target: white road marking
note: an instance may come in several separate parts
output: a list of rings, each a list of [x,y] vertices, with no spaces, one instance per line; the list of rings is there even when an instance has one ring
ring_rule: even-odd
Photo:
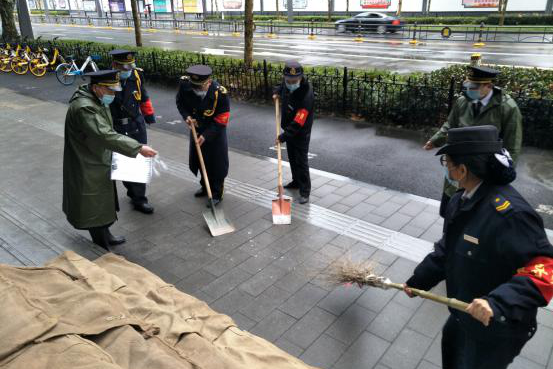
[[[154,40],[149,42],[155,43],[168,44],[172,44],[176,42],[170,41],[160,41]]]
[[[175,121],[170,121],[164,122],[167,124],[174,125],[182,123],[182,121],[180,120],[173,120]]]
[[[112,40],[115,38],[110,37],[100,36],[95,36],[96,39],[105,39]]]
[[[215,49],[207,48],[203,48],[203,50],[201,53],[205,54],[216,55],[225,55],[225,51],[221,49]]]
[[[553,205],[548,205],[540,204],[535,210],[540,213],[546,214],[549,215],[553,215]]]
[[[308,159],[311,159],[317,157],[318,155],[314,153],[308,152]],[[277,147],[275,146],[271,146],[269,149],[273,151],[276,151],[277,149]],[[286,150],[286,146],[285,145],[281,145],[281,150]]]

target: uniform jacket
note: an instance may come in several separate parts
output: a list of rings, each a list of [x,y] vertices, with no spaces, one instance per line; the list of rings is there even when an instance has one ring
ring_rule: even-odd
[[[110,178],[111,158],[112,150],[131,157],[136,157],[142,145],[135,140],[117,133],[113,129],[111,115],[108,107],[104,106],[87,85],[81,85],[71,98],[65,122],[65,137],[63,165],[63,210],[70,224],[79,229],[84,229],[112,224],[116,219],[116,202],[114,182]]]
[[[311,132],[314,116],[313,112],[314,106],[314,95],[312,85],[303,77],[299,88],[291,93],[286,86],[284,82],[276,88],[275,93],[280,96],[281,106],[281,126],[284,131],[278,139],[282,142],[292,141],[301,144],[309,144]]]
[[[226,89],[215,81],[211,83],[206,95],[203,99],[197,96],[192,89],[192,85],[186,77],[182,77],[176,99],[177,107],[184,120],[189,116],[197,120],[199,126],[197,129],[197,135],[205,137],[205,141],[201,147],[202,153],[206,166],[208,177],[221,180],[227,176],[229,167],[228,148],[226,129],[230,119],[230,102]],[[196,176],[199,169],[199,161],[191,132],[190,135],[189,160],[190,169]]]
[[[496,336],[522,335],[531,337],[535,333],[537,308],[548,303],[553,293],[553,249],[546,236],[541,218],[513,187],[490,185],[484,182],[471,199],[461,202],[462,191],[458,191],[452,198],[446,210],[443,236],[435,245],[435,249],[416,268],[413,276],[407,282],[408,286],[428,290],[445,278],[448,296],[470,303],[475,298],[486,298],[494,312],[493,322],[487,327],[464,312],[450,310],[461,322],[465,329],[479,337],[491,339]]]
[[[146,145],[147,141],[145,122],[149,124],[155,123],[155,113],[149,96],[145,86],[144,77],[140,69],[134,69],[130,77],[125,80],[121,80],[122,91],[116,93],[115,101],[110,105],[110,109],[114,124],[114,129],[119,133],[124,134]],[[129,119],[122,123],[121,119]]]
[[[495,126],[498,130],[500,137],[503,141],[505,147],[511,155],[515,164],[520,154],[523,134],[522,129],[522,117],[519,109],[516,103],[508,94],[504,93],[500,88],[494,87],[492,96],[488,104],[482,108],[477,117],[474,116],[473,105],[465,96],[460,96],[456,101],[449,115],[447,120],[440,129],[430,140],[436,148],[446,144],[447,133],[450,128],[456,128],[472,126],[489,125]],[[444,191],[448,196],[452,196],[455,192],[458,189],[446,181]]]

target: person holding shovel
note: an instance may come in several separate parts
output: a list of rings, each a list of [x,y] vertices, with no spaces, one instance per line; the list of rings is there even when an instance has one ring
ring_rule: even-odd
[[[470,303],[464,311],[450,309],[451,315],[443,327],[442,348],[443,369],[505,369],[521,351],[526,342],[533,337],[537,330],[536,316],[538,307],[547,306],[553,295],[553,248],[546,236],[542,219],[516,190],[508,184],[516,178],[512,160],[499,137],[498,129],[494,126],[484,126],[453,128],[449,130],[446,145],[439,150],[440,160],[449,179],[458,183],[460,190],[453,195],[445,211],[444,232],[442,237],[435,245],[435,249],[415,268],[413,276],[406,282],[404,290],[412,297],[411,288],[429,290],[445,279],[448,297]]]
[[[283,187],[287,189],[299,189],[300,195],[298,202],[302,204],[308,203],[311,190],[311,185],[308,160],[308,153],[313,122],[314,95],[312,86],[304,76],[302,65],[296,61],[286,61],[283,73],[284,77],[282,82],[275,90],[273,99],[280,99],[281,113],[281,126],[284,131],[276,140],[281,143],[286,143],[289,162],[292,173],[292,181]]]
[[[223,200],[224,182],[229,170],[228,145],[226,129],[230,119],[230,103],[226,89],[211,79],[212,69],[205,65],[193,65],[186,70],[186,76],[181,77],[180,85],[176,98],[176,105],[181,115],[189,126],[193,125],[197,128],[198,142],[200,146],[211,187],[214,205],[218,204]],[[199,158],[194,144],[194,140],[191,132],[189,154],[189,168],[197,176],[200,166]],[[202,175],[200,182],[201,188],[195,193],[195,197],[204,197],[208,195],[205,180]],[[212,202],[208,200],[208,208]]]

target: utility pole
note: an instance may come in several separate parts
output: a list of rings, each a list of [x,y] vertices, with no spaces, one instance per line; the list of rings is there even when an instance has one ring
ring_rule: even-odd
[[[290,23],[294,22],[293,21],[293,0],[287,0],[287,21]]]
[[[18,9],[18,16],[20,31],[22,37],[26,37],[30,39],[34,39],[33,31],[27,2],[26,0],[19,0],[17,5]]]
[[[134,25],[135,37],[136,46],[140,47],[142,46],[141,33],[141,21],[139,16],[137,0],[130,0],[133,20]]]

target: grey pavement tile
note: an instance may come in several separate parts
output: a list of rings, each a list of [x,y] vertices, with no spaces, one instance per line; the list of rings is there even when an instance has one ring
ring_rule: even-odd
[[[319,188],[320,187],[325,184],[329,183],[332,179],[328,177],[324,176],[312,175],[311,178],[311,185],[313,189]]]
[[[377,250],[371,257],[370,260],[374,262],[378,262],[379,264],[386,265],[392,265],[398,258],[398,256],[386,251],[381,250]]]
[[[295,324],[297,320],[291,316],[282,312],[278,310],[275,310],[271,313],[255,326],[250,330],[251,333],[259,336],[271,342],[275,342],[285,332],[294,324]]]
[[[393,342],[404,328],[411,318],[413,314],[413,311],[392,301],[387,304],[377,316],[370,324],[367,329],[370,332],[390,342]]]
[[[246,281],[242,283],[238,288],[242,290],[253,296],[257,296],[259,295],[287,273],[287,271],[273,264],[268,266],[258,273]]]
[[[275,345],[291,355],[295,356],[296,357],[300,357],[304,351],[305,350],[300,347],[281,337],[275,343]]]
[[[346,236],[342,235],[338,235],[330,241],[331,244],[339,247],[344,250],[348,250],[349,249],[355,244],[358,242],[356,239]]]
[[[405,205],[412,201],[409,196],[401,193],[399,194],[394,196],[389,199],[389,201],[393,202],[400,205]]]
[[[395,369],[415,369],[418,365],[424,354],[431,344],[432,340],[425,336],[412,330],[404,329],[385,354],[381,361],[383,364]]]
[[[358,337],[376,317],[376,313],[364,308],[357,304],[353,304],[329,327],[325,333],[334,338],[348,345],[354,342]]]
[[[509,365],[508,369],[545,369],[545,366],[537,363],[521,356],[517,356],[519,357],[516,357],[511,365]]]
[[[203,267],[204,270],[216,276],[220,276],[236,266],[241,263],[248,259],[251,255],[239,249],[235,249],[225,256],[216,260],[210,264]]]
[[[553,328],[553,311],[543,308],[539,308],[538,311],[537,320],[539,324],[546,326],[550,328]]]
[[[230,316],[241,330],[249,331],[252,328],[257,324],[257,322],[249,318],[238,312],[235,312]]]
[[[327,293],[328,291],[309,283],[305,285],[280,306],[279,309],[284,312],[298,319],[304,315],[316,305]]]
[[[360,188],[359,186],[351,184],[343,184],[343,185],[337,188],[334,192],[336,194],[342,196],[348,196],[353,193],[358,191]]]
[[[215,280],[206,286],[202,288],[202,291],[214,298],[219,298],[226,294],[245,281],[251,278],[251,274],[243,270],[236,268],[234,268],[220,277]]]
[[[275,286],[271,286],[247,305],[240,309],[240,312],[245,316],[255,321],[260,321],[268,315],[290,297],[292,293],[276,287]]]
[[[16,266],[24,266],[24,263],[19,260],[11,254],[2,248],[1,249],[2,243],[0,240],[0,263],[2,264],[6,264]]]
[[[415,216],[411,222],[410,221],[409,225],[419,228],[427,229],[434,224],[439,217],[438,213],[423,211]]]
[[[368,368],[373,368],[379,361],[382,356],[389,347],[389,343],[384,340],[365,331],[346,351],[335,365],[334,369],[341,369]]]
[[[251,274],[256,274],[272,263],[280,257],[280,254],[271,247],[267,247],[258,253],[253,255],[242,263],[238,265],[238,269],[239,268],[246,271]]]
[[[437,366],[425,360],[423,360],[419,365],[416,369],[441,369],[441,366]]]
[[[189,294],[201,289],[217,279],[218,277],[202,269],[186,277],[175,283],[175,287],[184,292]]]
[[[321,186],[312,191],[312,194],[320,197],[324,197],[328,195],[332,195],[334,191],[336,191],[338,187],[330,185],[331,184],[325,184]],[[344,196],[337,194],[335,194],[331,197],[335,197],[338,199],[342,199],[343,197]]]
[[[398,212],[407,215],[411,217],[414,217],[421,213],[426,207],[427,205],[421,202],[414,200],[410,200],[410,201],[400,208]]]
[[[251,255],[255,255],[256,254],[280,238],[280,236],[274,235],[267,231],[258,235],[244,243],[239,249],[242,251],[247,253]]]
[[[214,301],[210,306],[214,310],[221,313],[231,316],[236,312],[253,301],[254,298],[249,295],[245,292],[238,289],[234,289],[222,297]]]
[[[325,208],[329,208],[334,205],[338,203],[342,198],[341,196],[334,194],[328,194],[326,195],[321,195],[318,201],[315,202],[311,200],[311,203],[315,203],[314,204]]]
[[[336,246],[331,243],[326,245],[320,250],[320,254],[324,255],[330,259],[328,260],[334,260],[341,257],[346,253],[349,248],[349,246]]]
[[[352,217],[357,218],[364,219],[364,217],[371,213],[376,207],[377,206],[365,203],[361,203],[356,205],[347,211],[345,214]]]
[[[340,213],[344,214],[351,210],[351,207],[338,203],[336,203],[328,208],[331,210]]]
[[[305,349],[309,347],[335,320],[336,316],[316,307],[308,312],[299,320],[282,336],[289,341]]]
[[[353,261],[354,262],[364,262],[370,259],[378,250],[374,247],[366,244],[362,242],[358,242],[350,248],[344,257]]]
[[[274,286],[291,293],[294,293],[300,289],[308,283],[312,278],[312,277],[298,270],[290,272],[277,281]]]
[[[336,288],[317,304],[317,306],[337,316],[341,315],[364,291],[355,285],[350,286],[340,286]]]
[[[404,293],[401,293],[401,292],[396,294],[392,301],[397,303],[410,310],[414,312],[415,311],[420,307],[425,300],[421,298],[416,298],[418,297],[411,298]]]
[[[368,195],[357,192],[351,194],[339,201],[342,204],[352,207],[363,202],[365,199],[369,197]]]
[[[323,369],[330,369],[343,353],[346,349],[346,345],[327,335],[322,334],[300,357],[306,364]]]
[[[417,238],[419,238],[425,231],[425,229],[416,227],[408,224],[402,228],[401,227],[400,232],[411,236]]]
[[[390,217],[390,216],[398,211],[401,207],[401,205],[390,202],[385,202],[372,211],[371,214],[386,218]]]
[[[432,344],[425,354],[424,359],[429,362],[436,366],[441,367],[442,363],[441,348],[441,337],[442,339],[441,333],[433,340]]]
[[[304,246],[297,246],[292,249],[283,255],[282,255],[275,260],[272,265],[277,266],[280,268],[290,271],[300,264],[309,259],[316,253],[312,250]]]
[[[379,225],[383,223],[386,219],[386,217],[369,213],[370,214],[366,214],[363,216],[359,218],[364,221],[372,224]]]
[[[367,203],[375,206],[379,206],[383,204],[388,202],[394,195],[392,192],[386,190],[382,190],[382,191],[377,192],[363,201]],[[395,204],[398,205],[400,204]]]
[[[443,233],[443,229],[442,226],[438,225],[432,225],[424,234],[419,237],[422,239],[431,242],[436,242],[441,238]]]
[[[553,329],[545,326],[538,326],[537,332],[534,336],[524,347],[521,353],[522,356],[529,358],[533,361],[543,366],[547,365],[553,346]]]
[[[398,231],[403,228],[406,224],[410,222],[412,218],[409,216],[402,214],[398,213],[394,213],[383,222],[379,225],[390,230]]]
[[[391,279],[400,283],[401,283],[411,277],[415,268],[418,264],[412,261],[402,258],[397,258],[389,268],[385,272],[386,276]]]
[[[411,320],[408,324],[409,328],[423,334],[428,337],[433,338],[440,332],[445,322],[449,316],[448,309],[444,306],[431,301],[425,301],[417,311]]]
[[[395,295],[397,291],[389,290],[384,290],[376,288],[368,288],[359,298],[356,303],[364,307],[377,313],[381,311]]]

